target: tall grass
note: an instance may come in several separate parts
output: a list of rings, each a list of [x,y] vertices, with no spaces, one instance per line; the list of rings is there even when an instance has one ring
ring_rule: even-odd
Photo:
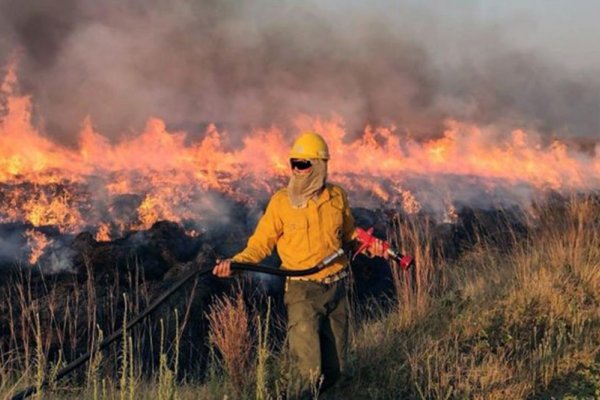
[[[506,224],[489,227],[489,220],[470,232],[470,241],[458,256],[443,254],[447,244],[436,241],[432,222],[419,218],[393,217],[388,239],[402,246],[402,250],[415,256],[416,268],[408,272],[392,269],[397,300],[393,308],[371,305],[370,319],[354,318],[350,359],[352,378],[347,386],[331,389],[328,398],[389,399],[500,399],[599,398],[600,390],[600,201],[594,196],[574,196],[566,201],[552,199],[528,209],[525,232]],[[75,398],[114,399],[150,398],[167,399],[223,398],[240,399],[284,399],[292,369],[287,352],[274,344],[272,313],[258,314],[239,293],[216,300],[208,312],[210,341],[215,354],[210,375],[184,375],[179,370],[180,339],[190,311],[191,298],[181,322],[176,311],[174,332],[160,319],[152,323],[159,328],[158,366],[150,376],[140,374],[146,365],[138,348],[142,329],[124,333],[121,345],[106,353],[95,353],[82,380],[76,377],[42,393],[46,398]],[[131,284],[127,313],[123,313],[124,302],[118,299],[123,287],[106,287],[104,310],[100,312],[97,303],[99,286],[89,278],[81,288],[75,281],[66,292],[46,281],[43,300],[35,296],[39,291],[25,271],[7,290],[12,301],[4,305],[8,334],[0,359],[0,398],[28,384],[38,384],[61,364],[58,349],[67,350],[62,359],[71,359],[83,348],[94,348],[102,339],[101,320],[113,330],[146,304],[149,295],[144,286]],[[50,307],[40,307],[42,300],[50,303]],[[81,326],[88,328],[82,336]]]
[[[252,344],[253,340],[250,328],[250,318],[242,295],[239,291],[235,299],[227,296],[217,300],[210,308],[208,318],[210,322],[210,340],[220,353],[224,371],[232,384],[234,390],[240,395],[247,386],[250,373]]]
[[[571,198],[565,208],[557,209],[552,203],[539,206],[531,217],[529,234],[505,245],[512,250],[507,253],[483,240],[458,260],[441,268],[428,264],[447,284],[443,292],[426,291],[424,302],[405,300],[419,296],[418,286],[429,287],[431,274],[417,275],[415,287],[402,286],[398,308],[415,308],[407,324],[406,311],[399,310],[399,316],[383,315],[380,320],[362,327],[354,339],[361,392],[372,398],[389,398],[392,392],[400,397],[429,399],[448,398],[525,398],[545,393],[556,383],[578,368],[590,368],[597,356],[600,343],[599,323],[600,283],[600,206],[596,197]],[[420,241],[414,253],[427,253],[429,246],[428,241]]]
[[[270,374],[269,363],[272,353],[269,342],[270,338],[269,329],[270,331],[270,325],[271,303],[269,299],[268,303],[266,316],[263,318],[259,315],[256,316],[257,324],[257,335],[256,355],[255,378],[255,398],[258,400],[266,400],[269,396],[269,388]]]

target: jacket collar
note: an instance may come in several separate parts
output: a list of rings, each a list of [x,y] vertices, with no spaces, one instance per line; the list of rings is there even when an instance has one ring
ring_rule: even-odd
[[[315,200],[317,207],[326,202],[330,200],[332,196],[332,186],[329,184],[327,182],[324,188],[318,198],[316,199]]]

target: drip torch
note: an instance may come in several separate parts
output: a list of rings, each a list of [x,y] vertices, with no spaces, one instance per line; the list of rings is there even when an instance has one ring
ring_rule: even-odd
[[[406,272],[414,262],[414,258],[410,255],[402,255],[397,249],[393,248],[389,242],[382,240],[383,250],[393,259],[398,262],[399,266]],[[373,227],[366,230],[357,227],[355,231],[360,245],[354,256],[355,258],[357,254],[365,252],[370,247],[378,240],[380,240],[373,235]]]

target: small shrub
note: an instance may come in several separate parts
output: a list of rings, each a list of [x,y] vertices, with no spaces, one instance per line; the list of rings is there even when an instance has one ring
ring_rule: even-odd
[[[208,315],[210,330],[209,338],[211,343],[216,347],[221,355],[224,369],[236,391],[238,394],[242,392],[247,382],[250,371],[252,348],[253,343],[250,326],[250,320],[241,292],[235,298],[225,297],[218,300],[211,306]]]

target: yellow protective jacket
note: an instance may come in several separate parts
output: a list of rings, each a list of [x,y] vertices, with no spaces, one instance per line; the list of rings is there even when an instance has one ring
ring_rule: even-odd
[[[341,247],[352,240],[354,232],[354,219],[348,204],[346,192],[338,186],[328,183],[318,198],[309,200],[305,208],[293,208],[288,197],[287,188],[281,189],[273,195],[253,234],[249,239],[245,249],[233,257],[234,261],[258,263],[271,254],[275,247],[282,261],[282,268],[296,270],[310,268]],[[307,279],[318,280],[336,273],[345,267],[348,261],[345,256],[340,258],[318,273],[304,277]]]

